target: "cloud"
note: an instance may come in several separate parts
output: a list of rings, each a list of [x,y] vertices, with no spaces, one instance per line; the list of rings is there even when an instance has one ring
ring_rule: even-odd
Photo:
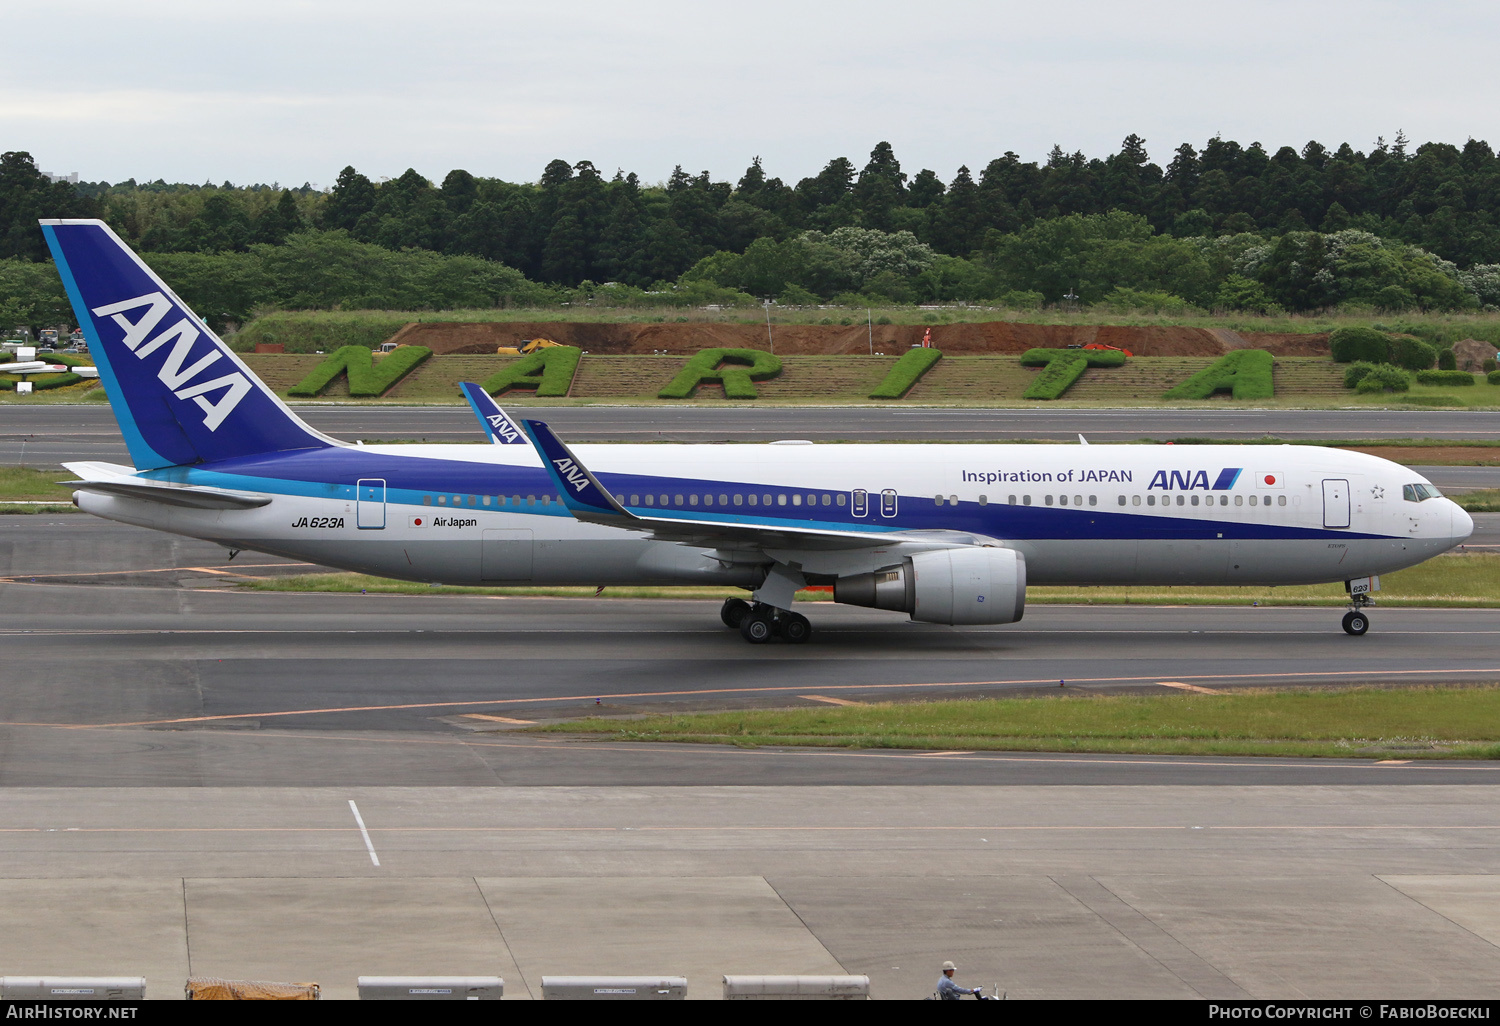
[[[78,0],[65,8],[36,6],[6,15],[9,38],[65,40],[64,74],[8,86],[0,97],[0,148],[31,150],[45,165],[76,167],[88,179],[330,181],[346,163],[372,174],[398,174],[409,165],[436,179],[453,167],[515,180],[534,179],[554,156],[638,171],[647,181],[664,179],[675,164],[733,179],[759,153],[770,172],[795,182],[840,154],[860,162],[876,141],[890,140],[909,171],[930,166],[949,179],[960,163],[976,169],[1008,149],[1037,160],[1054,144],[1102,157],[1136,131],[1160,162],[1183,140],[1199,145],[1214,134],[1270,146],[1349,142],[1363,148],[1403,127],[1414,140],[1461,141],[1482,132],[1489,116],[1488,90],[1462,76],[1418,69],[1485,67],[1500,8],[1459,0],[1412,7],[1383,0],[1250,0],[1231,6],[1171,0],[1145,3],[1057,0],[1050,4],[932,0],[920,5],[888,0],[764,0],[753,7],[647,0],[628,5],[580,0],[563,5],[432,0],[422,3],[262,0],[253,5],[147,0],[129,5]]]

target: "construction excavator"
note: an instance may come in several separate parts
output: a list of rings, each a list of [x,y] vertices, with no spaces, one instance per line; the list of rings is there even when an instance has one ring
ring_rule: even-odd
[[[499,346],[496,351],[497,355],[528,355],[540,349],[566,345],[546,338],[539,338],[528,340],[522,340],[518,346]]]

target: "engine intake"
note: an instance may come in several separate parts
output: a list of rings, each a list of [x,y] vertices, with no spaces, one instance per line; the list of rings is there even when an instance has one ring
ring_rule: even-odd
[[[1011,623],[1019,621],[1024,614],[1026,582],[1025,558],[1016,550],[991,547],[972,547],[921,552],[903,561],[901,565],[870,573],[840,578],[834,583],[835,602],[908,612],[913,620],[954,625]]]

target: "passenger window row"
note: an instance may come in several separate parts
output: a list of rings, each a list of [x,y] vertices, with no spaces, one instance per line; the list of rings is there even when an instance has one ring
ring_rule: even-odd
[[[789,506],[845,506],[848,498],[842,493],[789,493],[733,494],[721,493],[716,496],[712,493],[696,494],[645,494],[633,493],[628,496],[621,494],[614,496],[622,505],[636,506],[695,507],[700,506]]]
[[[1049,494],[1042,497],[1045,506],[1051,506],[1055,504],[1059,506],[1084,506],[1084,497],[1080,495],[1069,496],[1065,495],[1053,496]],[[1032,505],[1032,497],[1028,495],[1017,496],[1011,494],[1007,499],[1007,504],[1028,506]],[[1091,507],[1097,506],[1098,500],[1096,495],[1088,495],[1086,504]],[[980,505],[987,505],[987,497],[982,495],[979,497]]]
[[[1189,505],[1194,506],[1204,505],[1209,506],[1217,505],[1221,507],[1230,505],[1230,498],[1227,494],[1213,495],[1202,496],[1177,494],[1174,501],[1177,506]],[[1265,506],[1272,506],[1272,495],[1260,496],[1253,494],[1248,497],[1248,505],[1254,507],[1258,505]],[[1174,496],[1166,493],[1160,496],[1161,506],[1173,505]],[[1146,506],[1156,506],[1158,497],[1156,494],[1148,494],[1144,500]],[[1142,506],[1142,495],[1128,496],[1129,505]],[[1236,506],[1246,505],[1246,495],[1235,495],[1232,502]],[[1287,497],[1283,494],[1275,497],[1279,506],[1287,506]],[[1127,496],[1121,494],[1118,498],[1118,505],[1123,506],[1127,505]]]
[[[849,501],[844,493],[814,493],[720,494],[716,496],[712,493],[642,495],[638,493],[629,495],[621,494],[614,496],[623,505],[697,507],[758,505],[845,507]],[[561,499],[549,494],[521,496],[517,495],[508,496],[447,495],[436,495],[436,505],[458,507],[521,506],[550,505],[554,500],[561,504]],[[434,505],[434,495],[423,495],[423,506]]]
[[[848,498],[842,493],[770,493],[732,494],[636,494],[614,496],[622,505],[675,507],[752,506],[845,506]],[[494,505],[499,507],[550,506],[556,497],[548,494],[503,496],[449,495],[436,495],[438,506],[473,507]],[[1183,506],[1215,505],[1215,496],[1152,494],[1144,496],[1144,505],[1154,508],[1157,504]],[[1083,495],[1047,495],[1039,497],[1044,506],[1081,507],[1086,503]],[[1406,485],[1406,501],[1421,501],[1437,491],[1430,486]],[[1142,506],[1143,498],[1140,494],[1128,496],[1122,494],[1116,499],[1119,506]],[[1011,494],[1005,499],[1008,505],[1032,506],[1032,496]],[[882,495],[884,516],[892,516],[895,510],[894,491]],[[1251,507],[1272,505],[1273,497],[1250,494],[1247,503]],[[934,495],[935,505],[958,506],[958,495]],[[854,516],[864,516],[864,491],[856,491]],[[1222,494],[1217,497],[1217,506],[1230,505],[1230,496]],[[1234,506],[1246,505],[1247,496],[1234,495]],[[1276,505],[1287,506],[1287,496],[1283,494],[1275,496]],[[423,506],[434,505],[433,495],[423,495]],[[1088,495],[1088,507],[1098,506],[1098,496]],[[988,506],[988,495],[979,495],[978,505]]]
[[[457,507],[500,506],[522,506],[523,496],[517,495],[508,496],[501,495],[497,496],[451,495],[451,504],[449,495],[437,495],[436,504],[440,506],[450,505]],[[544,494],[539,497],[534,494],[524,495],[524,505],[530,506],[540,505],[550,505],[555,500],[561,505],[561,499],[549,494]],[[434,504],[434,496],[425,494],[422,499],[423,506],[430,506]]]

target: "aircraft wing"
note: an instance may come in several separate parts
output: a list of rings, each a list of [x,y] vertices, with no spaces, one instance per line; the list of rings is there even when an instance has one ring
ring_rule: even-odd
[[[760,550],[779,562],[807,562],[811,554],[878,550],[880,555],[899,549],[909,551],[996,543],[991,539],[962,532],[936,531],[901,532],[844,530],[745,522],[696,514],[642,516],[625,508],[544,422],[523,419],[522,426],[535,445],[567,508],[580,521],[647,533],[656,539],[706,547]]]
[[[89,462],[81,462],[62,465],[83,480],[75,482],[58,482],[72,486],[74,490],[108,494],[172,506],[201,509],[250,509],[269,505],[271,497],[263,494],[200,486],[183,485],[140,478],[135,475],[134,469],[112,464]]]

